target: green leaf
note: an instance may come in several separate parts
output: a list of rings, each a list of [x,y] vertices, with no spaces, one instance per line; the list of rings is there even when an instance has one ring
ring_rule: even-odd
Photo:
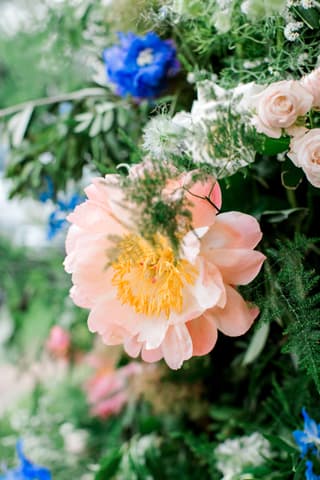
[[[270,223],[278,223],[286,220],[293,214],[298,212],[301,213],[303,212],[305,215],[308,213],[308,209],[302,207],[296,208],[287,209],[279,210],[267,210],[262,213],[261,216],[267,216],[266,220]]]
[[[270,328],[270,323],[264,322],[255,332],[252,338],[243,360],[242,365],[248,365],[254,361],[259,356],[265,345],[269,334]]]
[[[272,138],[265,136],[261,136],[263,141],[261,143],[257,148],[258,153],[260,153],[264,155],[273,156],[288,150],[290,142],[290,137],[282,137],[278,139]]]
[[[279,437],[278,437],[274,435],[267,434],[263,434],[264,437],[269,441],[271,445],[280,449],[280,451],[284,451],[290,454],[295,454],[297,453],[297,449]]]
[[[98,135],[100,133],[102,126],[102,115],[98,114],[94,119],[90,129],[89,134],[90,137],[94,137]]]
[[[100,465],[100,469],[97,473],[95,477],[95,480],[104,480],[109,479],[111,480],[114,475],[116,474],[119,467],[122,456],[119,450],[120,449],[113,449],[108,456],[103,458]]]
[[[107,110],[103,116],[102,126],[102,130],[105,132],[110,130],[113,124],[114,118],[114,114],[113,110]]]
[[[316,8],[304,8],[298,6],[293,9],[296,13],[307,26],[311,29],[318,29],[320,21],[319,23],[320,18],[319,13]]]
[[[30,121],[33,111],[33,107],[29,104],[25,109],[14,115],[10,120],[8,124],[8,128],[11,135],[11,139],[13,147],[18,147],[21,143],[24,137]]]

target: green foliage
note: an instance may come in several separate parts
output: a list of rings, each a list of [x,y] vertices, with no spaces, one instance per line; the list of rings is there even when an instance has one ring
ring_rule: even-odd
[[[82,178],[84,167],[90,165],[91,169],[95,168],[101,175],[111,172],[115,172],[118,164],[129,161],[129,152],[118,131],[125,128],[133,141],[139,137],[141,125],[145,122],[145,108],[129,109],[127,104],[117,104],[112,102],[109,94],[105,89],[106,101],[98,101],[92,98],[69,105],[70,111],[64,114],[59,113],[59,109],[54,105],[47,108],[40,108],[35,111],[33,120],[21,144],[14,149],[8,161],[7,176],[13,180],[13,185],[11,195],[37,195],[45,188],[45,178],[49,176],[52,180],[56,191],[65,191],[68,180],[78,180]],[[43,156],[49,154],[50,161],[42,161]]]
[[[320,297],[316,290],[320,278],[313,269],[305,269],[305,256],[309,248],[314,246],[313,241],[308,241],[303,237],[297,236],[294,241],[286,240],[278,244],[278,251],[270,251],[270,257],[277,262],[278,273],[276,284],[272,275],[272,281],[274,289],[269,310],[274,319],[278,319],[285,324],[284,333],[287,337],[284,347],[284,352],[289,352],[296,358],[299,368],[303,368],[313,379],[320,394],[320,336],[319,317],[320,311],[319,307]],[[274,310],[273,302],[277,303]]]

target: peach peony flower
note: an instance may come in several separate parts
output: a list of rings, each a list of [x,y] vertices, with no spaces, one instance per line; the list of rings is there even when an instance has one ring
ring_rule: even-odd
[[[155,235],[151,243],[132,228],[129,212],[120,207],[122,195],[120,188],[116,188],[116,177],[112,175],[112,185],[107,175],[106,179],[95,179],[86,190],[88,200],[76,208],[68,218],[71,223],[66,242],[67,256],[64,263],[67,271],[72,274],[73,286],[71,295],[76,305],[91,309],[88,320],[89,329],[100,334],[107,345],[123,344],[128,354],[134,357],[140,354],[145,361],[153,362],[163,357],[171,368],[176,369],[194,355],[205,355],[215,346],[218,329],[230,336],[241,335],[247,331],[258,314],[258,309],[249,307],[234,287],[247,284],[257,275],[265,258],[261,253],[253,250],[262,237],[258,223],[253,217],[239,212],[231,212],[217,215],[217,209],[201,197],[214,197],[214,204],[220,209],[221,199],[219,187],[212,178],[193,187],[191,211],[194,224],[200,227],[187,233],[182,240],[180,255],[177,259],[167,238],[160,234]]]
[[[59,358],[64,358],[67,356],[70,346],[70,337],[69,333],[60,326],[56,325],[51,328],[48,340],[46,342],[46,347],[49,352],[55,356]]]
[[[302,168],[307,178],[312,185],[319,188],[320,186],[320,128],[315,128],[302,135],[292,138],[290,145],[290,150],[288,156],[296,166]]]
[[[313,101],[313,95],[297,81],[291,80],[289,81],[282,81],[276,82],[270,85],[259,94],[255,96],[252,102],[256,109],[256,114],[253,119],[253,123],[258,131],[272,138],[280,138],[282,134],[282,130],[295,124],[298,117],[306,114],[311,109]]]
[[[313,71],[309,74],[305,76],[301,79],[301,84],[313,97],[313,101],[312,106],[318,108],[320,108],[320,67],[319,67]]]

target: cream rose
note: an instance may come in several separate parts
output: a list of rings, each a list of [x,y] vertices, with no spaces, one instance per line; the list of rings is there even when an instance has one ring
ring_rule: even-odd
[[[299,116],[303,116],[311,109],[313,100],[313,95],[301,85],[298,81],[291,80],[277,82],[270,85],[253,99],[253,103],[256,109],[256,114],[252,120],[258,132],[263,133],[272,138],[280,138],[282,133],[282,129],[293,126]]]
[[[290,151],[287,156],[292,160],[295,165],[302,168],[307,178],[312,185],[316,187],[320,187],[320,128],[316,128],[308,131],[305,135],[292,138],[290,145]]]
[[[312,106],[315,107],[320,108],[320,67],[319,67],[309,74],[302,78],[301,83],[301,85],[313,95],[313,102]]]

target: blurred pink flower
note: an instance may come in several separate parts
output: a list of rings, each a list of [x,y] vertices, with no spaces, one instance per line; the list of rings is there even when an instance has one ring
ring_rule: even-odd
[[[135,362],[132,362],[121,368],[117,369],[112,366],[108,366],[97,369],[93,376],[87,381],[84,387],[86,392],[88,402],[91,407],[91,415],[106,418],[111,415],[115,415],[119,413],[128,401],[129,397],[128,392],[128,385],[130,377],[140,373],[141,371],[141,365]]]
[[[49,352],[55,356],[59,358],[63,358],[67,357],[70,346],[70,333],[58,325],[56,325],[51,328],[48,338],[46,342],[46,347]]]
[[[260,310],[248,306],[233,286],[247,284],[257,275],[265,258],[263,254],[253,250],[262,237],[258,223],[252,216],[237,212],[224,213],[216,216],[221,204],[220,186],[212,178],[192,186],[188,194],[193,223],[197,227],[185,235],[181,242],[180,257],[176,258],[169,240],[158,233],[151,243],[134,230],[128,209],[124,209],[121,190],[116,188],[116,177],[112,175],[112,185],[105,179],[97,179],[85,190],[89,200],[79,206],[69,216],[71,225],[66,242],[67,255],[64,268],[71,274],[74,285],[70,294],[77,305],[91,309],[88,321],[89,329],[100,334],[107,345],[123,344],[128,354],[136,358],[140,352],[145,361],[156,361],[163,357],[171,368],[176,369],[194,355],[204,355],[214,347],[217,337],[217,329],[232,337],[246,333]],[[171,186],[171,193],[186,180],[180,178],[177,184]]]
[[[299,82],[294,80],[284,81],[286,80],[273,83],[260,93],[253,98],[252,103],[256,110],[256,114],[253,118],[253,122],[258,132],[263,133],[272,138],[280,138],[283,130],[294,125],[299,116],[303,116],[312,108],[313,100],[313,95]]]

